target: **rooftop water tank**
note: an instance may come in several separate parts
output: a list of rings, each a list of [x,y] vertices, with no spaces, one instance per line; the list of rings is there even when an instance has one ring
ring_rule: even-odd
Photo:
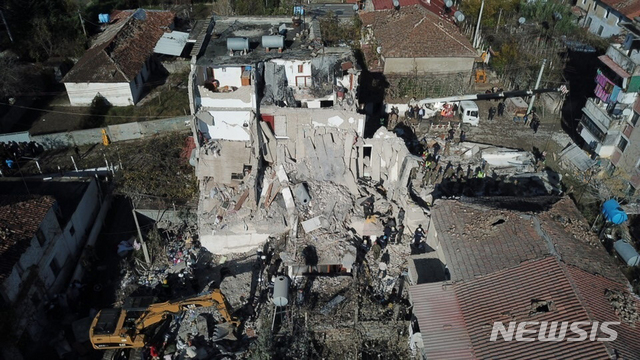
[[[273,301],[275,305],[280,307],[288,305],[289,278],[281,275],[276,278],[274,282]]]
[[[277,49],[283,49],[284,47],[284,36],[280,35],[265,35],[263,36],[262,37],[262,45],[264,48]]]
[[[456,11],[454,14],[454,18],[455,18],[457,22],[463,22],[465,19],[465,15],[460,11]]]
[[[227,49],[230,51],[248,51],[249,49],[249,39],[245,37],[239,37],[237,38],[228,38],[227,41]]]
[[[614,243],[614,247],[617,253],[628,266],[635,266],[640,265],[640,256],[633,246],[626,241],[622,240],[619,240]]]
[[[628,216],[620,206],[618,202],[614,199],[611,199],[602,204],[602,212],[605,216],[606,220],[614,224],[620,224],[624,222],[628,219]]]

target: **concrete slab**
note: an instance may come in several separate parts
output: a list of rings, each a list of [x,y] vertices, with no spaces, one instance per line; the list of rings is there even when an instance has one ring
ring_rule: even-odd
[[[315,217],[302,222],[301,224],[306,233],[309,233],[313,231],[322,227],[322,220],[320,216]]]

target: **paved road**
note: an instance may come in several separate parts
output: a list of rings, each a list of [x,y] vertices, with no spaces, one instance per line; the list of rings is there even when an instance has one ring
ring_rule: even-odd
[[[353,7],[354,4],[310,4],[305,6],[308,10],[307,16],[311,15],[312,18],[319,17],[323,16],[330,11],[337,15],[340,19],[347,19],[353,17],[355,14]]]

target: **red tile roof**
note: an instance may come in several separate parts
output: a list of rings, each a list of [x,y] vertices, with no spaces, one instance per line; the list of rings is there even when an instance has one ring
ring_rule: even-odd
[[[589,314],[592,320],[601,322],[608,321],[620,321],[612,305],[610,304],[605,295],[606,290],[615,290],[627,292],[627,287],[621,284],[597,275],[592,275],[572,266],[568,266],[568,271],[575,284]],[[618,338],[614,341],[605,343],[612,353],[616,352],[620,354],[623,359],[637,359],[640,355],[640,323],[637,323],[633,326],[621,321],[622,324],[610,327],[618,333]],[[636,309],[640,312],[640,301],[636,296]]]
[[[565,262],[579,267],[593,274],[599,274],[620,282],[626,282],[625,278],[613,260],[606,252],[594,234],[589,231],[589,226],[569,198],[562,198],[547,210],[536,213],[492,208],[479,204],[469,204],[452,200],[439,200],[434,206],[431,213],[432,225],[438,236],[453,281],[468,280],[516,266],[525,261],[539,259],[553,255]],[[533,203],[527,206],[527,198],[520,200],[525,208],[532,209]]]
[[[30,246],[30,242],[50,208],[55,204],[55,198],[48,196],[10,196],[4,195],[0,197],[0,281],[4,281],[10,274],[14,266],[19,260],[26,249]]]
[[[386,10],[369,12],[360,14],[365,28],[371,28],[376,42],[382,49],[382,56],[390,58],[415,58],[452,57],[475,58],[477,54],[466,37],[460,32],[456,25],[417,5],[402,7],[399,11],[393,10]]]
[[[625,359],[637,359],[640,353],[640,323],[613,325],[609,327],[618,333],[617,340],[610,342],[587,341],[581,342],[558,341],[554,342],[533,341],[529,342],[506,341],[499,336],[497,341],[489,341],[494,322],[502,322],[506,328],[509,322],[537,321],[562,322],[586,321],[590,322],[621,321],[604,293],[609,289],[629,293],[624,285],[598,275],[593,275],[576,267],[565,264],[552,255],[543,259],[525,262],[513,268],[507,269],[468,281],[453,284],[435,283],[412,286],[409,290],[427,354],[431,358],[460,358],[467,354],[466,358],[497,359],[610,359],[616,353]],[[549,311],[535,311],[535,302],[548,302]],[[577,337],[569,329],[565,338]],[[640,301],[635,297],[636,308],[640,309]],[[470,340],[472,350],[466,347]],[[529,329],[540,329],[530,325]]]
[[[409,293],[414,305],[413,312],[418,321],[427,357],[430,359],[467,360],[475,357],[460,306],[453,286],[440,283],[430,283],[409,287]]]
[[[581,303],[561,265],[555,257],[549,257],[545,259],[525,263],[515,268],[502,271],[456,286],[456,292],[476,357],[484,359],[608,359],[609,355],[601,342],[546,342],[536,341],[528,342],[506,341],[500,337],[495,341],[489,341],[494,322],[501,321],[507,328],[509,322],[536,321],[590,321],[589,315]],[[553,301],[550,312],[532,313],[532,301]]]
[[[393,9],[393,0],[372,0],[372,5],[373,3],[374,10],[388,10]],[[400,6],[402,7],[414,5],[419,5],[423,2],[420,0],[399,0]]]
[[[636,0],[600,0],[605,4],[615,9],[627,17],[627,18],[632,19],[640,15],[640,1]]]
[[[117,11],[112,14],[112,20],[103,33],[99,35],[91,48],[87,50],[83,56],[64,78],[62,82],[96,82],[100,83],[131,82],[136,77],[143,67],[145,62],[152,53],[157,42],[173,23],[175,15],[171,12],[139,9],[134,10]]]
[[[444,11],[445,7],[444,0],[399,0],[400,6],[401,8],[406,6],[419,5],[435,14],[452,21],[451,15],[457,10],[457,6],[453,6],[448,14]],[[393,0],[372,0],[374,10],[388,10],[393,9]]]

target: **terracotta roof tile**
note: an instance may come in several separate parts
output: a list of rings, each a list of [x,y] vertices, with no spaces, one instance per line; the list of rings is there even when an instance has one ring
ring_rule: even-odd
[[[615,9],[630,19],[632,19],[640,15],[640,1],[636,0],[600,0],[605,4]]]
[[[171,12],[165,11],[156,11],[139,9],[114,12],[111,17],[112,21],[103,33],[99,35],[92,46],[75,65],[65,77],[62,82],[131,82],[139,73],[148,57],[152,54],[157,42],[173,23],[175,15]]]
[[[553,256],[541,260],[526,262],[514,268],[501,271],[467,282],[456,284],[455,290],[476,357],[483,359],[517,359],[521,358],[536,359],[568,358],[583,359],[606,359],[610,357],[602,342],[570,342],[566,341],[554,342],[544,342],[538,341],[528,342],[506,341],[499,337],[496,341],[489,341],[494,322],[502,321],[506,328],[509,321],[590,321],[589,316],[575,292],[569,279],[563,269],[563,265]],[[553,301],[550,312],[532,313],[532,301]]]
[[[55,204],[55,198],[48,196],[12,196],[2,195],[0,198],[0,281],[3,281],[9,274],[24,252],[30,245],[30,241],[36,233],[42,221],[49,210]]]
[[[490,274],[481,278],[453,284],[439,283],[422,284],[410,287],[409,291],[424,343],[428,358],[507,359],[610,359],[616,354],[625,359],[637,359],[640,352],[640,324],[623,324],[609,326],[618,333],[617,339],[611,342],[584,341],[572,342],[565,340],[577,336],[568,330],[564,341],[543,342],[539,341],[525,342],[505,341],[500,337],[495,341],[489,341],[494,322],[502,322],[506,328],[511,321],[519,322],[528,321],[566,322],[583,321],[591,322],[620,321],[605,294],[605,290],[615,290],[628,293],[627,287],[619,283],[560,262],[556,257],[550,256],[543,259],[525,262],[515,267]],[[536,311],[536,302],[548,302],[548,311]],[[637,308],[640,304],[637,298],[632,298]],[[531,325],[528,329],[539,329]]]
[[[572,266],[568,266],[568,271],[578,289],[578,293],[583,300],[592,320],[601,322],[610,321],[620,321],[615,309],[607,299],[605,295],[606,290],[616,290],[624,292],[628,292],[627,287],[621,284],[597,275],[592,275]],[[615,341],[605,343],[609,348],[611,353],[617,352],[625,359],[637,359],[640,355],[640,323],[630,324],[621,321],[622,324],[610,327],[617,332],[618,336]],[[640,312],[640,301],[636,296],[635,300],[636,306],[636,310]]]
[[[427,358],[432,359],[466,360],[475,358],[463,316],[453,286],[440,283],[429,283],[416,286],[412,286],[408,289],[414,306],[413,315],[417,317],[424,344]]]
[[[594,234],[589,231],[589,226],[569,198],[561,198],[546,211],[533,212],[510,210],[477,204],[470,204],[452,200],[437,201],[432,210],[432,222],[442,248],[453,281],[468,280],[516,266],[525,261],[539,259],[553,255],[565,262],[579,267],[593,274],[599,274],[622,283],[626,280],[614,261],[606,252]],[[533,210],[536,203],[527,204],[527,199],[518,199],[524,208]]]
[[[441,57],[476,57],[477,53],[473,48],[468,40],[454,24],[426,9],[418,5],[403,7],[398,11],[394,10],[386,10],[364,13],[360,15],[364,26],[372,28],[375,41],[382,49],[382,56],[389,58],[418,58]]]

